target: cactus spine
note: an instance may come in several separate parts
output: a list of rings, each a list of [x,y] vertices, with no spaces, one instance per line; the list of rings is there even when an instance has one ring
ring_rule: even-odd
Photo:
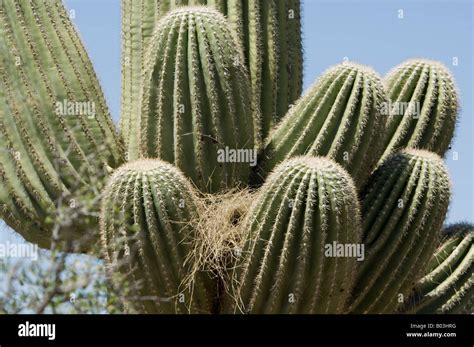
[[[392,104],[387,124],[384,157],[403,147],[425,149],[434,152],[441,156],[448,150],[454,131],[458,109],[457,94],[453,79],[447,68],[438,62],[418,59],[405,62],[394,68],[385,79],[387,92]]]
[[[147,60],[144,81],[144,95],[142,109],[142,146],[143,154],[148,157],[156,157],[174,164],[203,191],[213,192],[247,183],[250,172],[250,162],[237,162],[231,159],[222,161],[219,154],[228,149],[235,151],[254,151],[254,120],[250,104],[250,88],[247,73],[234,36],[223,16],[215,10],[204,7],[178,9],[168,14],[158,25]]]
[[[298,157],[281,164],[268,179],[263,187],[259,197],[249,212],[250,217],[247,222],[249,233],[246,244],[242,252],[244,258],[241,265],[237,269],[236,310],[252,313],[339,313],[343,311],[345,302],[349,293],[357,259],[348,257],[326,257],[325,249],[334,242],[345,245],[358,243],[360,238],[360,217],[356,190],[350,177],[339,165],[328,159],[308,157]]]
[[[387,158],[370,177],[369,183],[362,194],[362,219],[363,241],[366,246],[366,259],[358,270],[351,309],[354,313],[390,313],[396,311],[399,298],[407,299],[414,283],[421,275],[438,242],[438,235],[447,211],[450,193],[450,183],[447,171],[441,159],[435,154],[427,151],[410,149],[397,153]]]
[[[100,222],[100,234],[106,261],[110,268],[119,270],[127,276],[139,297],[148,297],[149,299],[130,302],[131,307],[141,312],[150,313],[209,313],[212,308],[212,298],[209,280],[200,272],[194,279],[194,287],[185,286],[189,265],[193,260],[193,244],[197,236],[193,228],[193,224],[197,217],[197,202],[192,187],[180,171],[170,164],[157,160],[148,160],[144,159],[126,164],[118,169],[112,176],[104,194]]]
[[[259,138],[263,140],[268,134],[273,126],[285,115],[289,108],[301,96],[303,81],[303,61],[301,31],[301,7],[300,0],[249,0],[163,0],[161,4],[160,13],[162,14],[183,5],[206,5],[215,7],[227,17],[231,26],[237,33],[243,45],[245,60],[250,74],[253,102],[256,108],[260,110],[261,116],[259,124],[260,134]]]
[[[91,63],[61,1],[19,1],[0,1],[0,205],[1,217],[27,240],[49,249],[51,242],[51,230],[60,199],[67,205],[71,201],[78,205],[92,203],[92,210],[97,206],[92,202],[96,189],[100,189],[105,173],[105,167],[117,167],[122,161],[122,150]],[[89,228],[97,223],[96,218],[80,218],[67,230],[74,240],[91,233]],[[79,104],[82,111],[78,111]]]
[[[263,177],[274,168],[277,164],[297,155],[327,156],[335,160],[348,170],[358,187],[362,186],[377,162],[381,153],[380,141],[383,135],[384,118],[380,115],[382,104],[385,100],[385,95],[380,79],[373,70],[363,66],[351,63],[338,65],[331,68],[311,87],[307,94],[300,99],[277,128],[270,135],[265,147],[262,157],[263,163],[261,175]]]
[[[449,227],[444,230],[444,240],[438,248],[428,265],[428,269],[425,275],[417,284],[415,292],[413,296],[413,301],[407,306],[407,312],[412,313],[472,313],[474,310],[474,273],[473,269],[474,249],[474,226],[467,224],[456,224]]]

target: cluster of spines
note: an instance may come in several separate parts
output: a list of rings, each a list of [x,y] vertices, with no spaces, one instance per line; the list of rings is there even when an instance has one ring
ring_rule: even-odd
[[[356,262],[355,257],[328,257],[325,253],[326,247],[334,242],[341,244],[357,244],[360,240],[360,212],[355,188],[350,177],[339,165],[326,158],[299,157],[288,161],[276,168],[263,187],[257,200],[250,209],[249,218],[246,222],[248,233],[246,243],[241,253],[242,258],[234,276],[234,311],[250,313],[342,313],[350,290]]]
[[[367,67],[351,63],[345,63],[330,68],[309,90],[295,105],[281,123],[270,135],[262,155],[262,168],[260,175],[264,177],[266,173],[271,171],[277,164],[298,155],[326,156],[335,160],[348,170],[359,188],[361,187],[378,161],[382,151],[380,144],[383,135],[385,119],[381,113],[383,104],[386,100],[381,80],[373,70]]]
[[[199,273],[192,279],[187,278],[193,259],[193,246],[197,236],[193,226],[198,216],[197,199],[192,187],[180,171],[170,164],[157,160],[142,159],[125,165],[116,170],[110,180],[104,194],[100,222],[100,235],[105,259],[110,269],[121,272],[131,283],[135,299],[128,300],[128,304],[138,312],[151,313],[210,313],[213,308],[212,284],[204,273]]]
[[[405,308],[405,311],[411,313],[472,313],[474,309],[474,273],[473,269],[474,251],[474,226],[467,224],[454,224],[443,230],[442,241],[428,264],[428,268],[424,275],[417,283],[412,299]]]
[[[388,110],[389,115],[386,126],[387,128],[384,143],[384,157],[401,148],[415,148],[428,150],[444,156],[449,147],[454,131],[458,109],[458,99],[453,77],[447,68],[439,62],[419,59],[413,59],[405,62],[394,68],[385,78],[385,83],[391,106]]]
[[[219,160],[219,151],[227,150],[238,151],[253,151],[255,147],[255,126],[256,120],[250,104],[250,87],[247,73],[238,44],[224,17],[214,9],[203,7],[186,7],[171,12],[159,22],[147,59],[144,81],[142,107],[141,142],[142,154],[147,157],[156,157],[174,164],[182,170],[202,191],[215,192],[247,183],[250,172],[250,163],[245,161]]]
[[[82,199],[74,195],[79,191],[87,191],[99,175],[103,176],[104,167],[117,167],[122,161],[122,148],[106,106],[104,97],[86,52],[60,0],[35,2],[23,0],[12,2],[6,1],[0,2],[0,118],[0,155],[1,169],[0,198],[2,218],[28,240],[37,243],[43,247],[50,247],[51,225],[59,199]],[[72,115],[60,114],[57,104],[65,101],[70,102],[94,102],[95,114],[91,115],[80,113]],[[85,230],[76,226],[73,237],[79,237],[76,229]]]
[[[356,313],[392,313],[408,298],[415,282],[423,273],[423,265],[427,263],[438,243],[438,235],[445,217],[450,197],[450,182],[446,168],[441,158],[435,154],[427,151],[410,149],[400,152],[388,157],[371,176],[362,194],[362,234],[367,253],[363,262],[357,272],[350,311]]]

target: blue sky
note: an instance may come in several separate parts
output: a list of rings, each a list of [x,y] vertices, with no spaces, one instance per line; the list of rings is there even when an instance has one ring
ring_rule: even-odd
[[[304,84],[306,88],[329,66],[342,62],[345,57],[353,61],[371,66],[382,75],[392,67],[409,58],[420,57],[438,60],[448,66],[454,75],[460,94],[461,111],[451,152],[446,157],[453,184],[452,200],[447,222],[465,221],[474,222],[474,154],[471,136],[474,132],[473,115],[473,5],[471,0],[422,1],[384,0],[359,1],[355,0],[303,0],[303,26],[305,61],[305,77]],[[74,20],[89,53],[103,88],[115,122],[120,118],[120,0],[65,0],[67,7],[74,12]],[[17,238],[3,226],[0,230],[0,240]],[[453,57],[458,59],[458,66],[453,66]],[[453,160],[453,151],[457,152],[458,160]]]

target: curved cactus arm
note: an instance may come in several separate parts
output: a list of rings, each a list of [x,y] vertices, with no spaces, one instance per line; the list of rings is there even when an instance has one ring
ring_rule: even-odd
[[[390,115],[387,119],[384,157],[402,148],[415,148],[429,150],[443,157],[448,149],[453,136],[458,110],[458,99],[454,79],[449,71],[443,64],[433,61],[418,59],[414,59],[405,62],[394,68],[385,78],[385,83],[392,106],[387,110]]]
[[[414,293],[409,303],[404,307],[404,311],[410,313],[470,313],[474,312],[474,270],[473,266],[474,256],[474,226],[468,224],[460,223],[449,226],[443,230],[443,240],[431,259],[424,277],[420,279],[416,285]]]
[[[238,42],[223,15],[214,9],[206,7],[184,7],[169,13],[158,24],[149,53],[146,57],[141,115],[141,147],[143,155],[147,157],[156,157],[174,164],[203,191],[212,192],[247,184],[252,163],[250,159],[256,160],[255,139],[255,122],[251,108],[250,85]]]
[[[413,284],[420,278],[438,242],[438,236],[447,211],[450,195],[450,182],[446,168],[441,158],[434,153],[413,149],[400,152],[388,157],[372,174],[368,184],[363,190],[362,199],[363,239],[367,250],[366,258],[359,268],[349,311],[356,313],[392,313],[407,300],[413,288]]]
[[[385,121],[381,112],[386,98],[380,78],[372,69],[361,65],[350,63],[344,63],[333,67],[326,71],[322,76],[296,104],[270,135],[261,156],[261,169],[257,180],[261,179],[279,163],[292,157],[300,155],[327,156],[335,160],[349,171],[359,189],[363,185],[378,161],[382,152],[381,142]]]
[[[338,253],[337,248],[354,249],[360,241],[360,213],[357,194],[352,180],[343,168],[329,159],[309,157],[297,157],[278,166],[261,189],[260,195],[249,211],[247,241],[241,253],[242,257],[236,268],[234,291],[229,294],[235,300],[226,300],[223,311],[240,311],[250,313],[342,313],[352,285],[353,276],[357,260],[355,254]]]
[[[162,0],[160,14],[184,5],[206,5],[215,7],[227,17],[231,26],[236,32],[242,44],[246,63],[250,74],[253,102],[256,112],[261,115],[258,126],[259,132],[258,138],[263,141],[269,133],[271,129],[287,112],[290,107],[301,95],[303,83],[303,58],[301,32],[301,7],[300,0]]]
[[[199,273],[189,282],[187,277],[193,261],[193,245],[196,239],[195,223],[198,217],[198,202],[191,185],[179,170],[170,164],[157,160],[144,160],[129,163],[116,170],[108,183],[102,204],[100,223],[101,241],[105,259],[110,269],[122,272],[129,281],[133,290],[134,298],[129,300],[129,306],[140,313],[210,313],[213,307],[212,281],[204,273]]]
[[[122,147],[113,124],[92,65],[61,1],[0,1],[0,201],[2,218],[26,239],[43,247],[50,247],[51,225],[55,218],[55,209],[61,199],[75,211],[94,199],[106,173],[106,167],[117,167],[122,161]],[[73,239],[79,238],[88,231],[89,222],[96,223],[96,217],[81,216],[72,232]],[[94,204],[90,208],[94,214]]]

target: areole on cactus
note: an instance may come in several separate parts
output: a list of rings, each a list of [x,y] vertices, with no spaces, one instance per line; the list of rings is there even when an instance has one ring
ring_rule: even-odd
[[[300,0],[245,1],[241,0],[122,0],[122,91],[120,133],[116,132],[89,58],[60,0],[40,1],[0,1],[0,147],[0,217],[30,242],[69,251],[91,252],[96,243],[110,274],[118,274],[132,286],[132,296],[124,299],[128,311],[142,313],[316,313],[473,312],[472,227],[464,225],[448,228],[444,239],[441,230],[450,199],[450,180],[442,158],[452,140],[459,104],[453,77],[441,63],[420,59],[404,62],[383,79],[369,67],[349,62],[330,67],[301,98],[303,68]],[[222,149],[258,153],[257,161],[220,159]],[[67,114],[81,103],[91,103],[90,113]],[[67,216],[68,223],[57,226],[58,216]],[[349,249],[362,251],[356,254],[346,254]]]

